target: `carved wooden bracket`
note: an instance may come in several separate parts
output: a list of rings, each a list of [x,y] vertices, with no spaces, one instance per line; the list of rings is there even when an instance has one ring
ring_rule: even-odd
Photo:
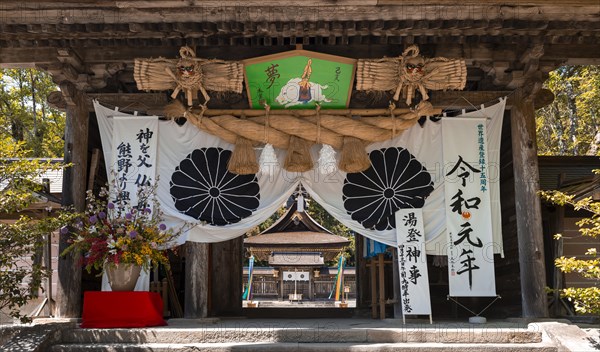
[[[63,111],[66,109],[67,103],[63,94],[61,91],[54,91],[50,93],[49,93],[47,97],[47,101],[49,105],[53,108]]]
[[[77,89],[77,87],[72,83],[68,81],[64,81],[59,84],[60,88],[65,101],[66,105],[65,107],[70,106],[75,106],[79,104],[83,98],[83,93]]]
[[[47,66],[46,70],[51,74],[55,83],[60,84],[64,81],[68,81],[75,85],[79,91],[91,91],[95,89],[100,89],[106,87],[109,79],[116,74],[126,68],[126,64],[121,62],[117,63],[96,64],[90,66],[85,64],[81,58],[72,50],[68,48],[59,48],[57,51],[57,61]]]

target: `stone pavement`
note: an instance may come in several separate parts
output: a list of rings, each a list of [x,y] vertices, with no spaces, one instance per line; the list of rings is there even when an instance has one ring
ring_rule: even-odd
[[[214,318],[195,320],[173,319],[169,321],[169,326],[143,329],[79,329],[74,322],[55,319],[36,319],[34,325],[11,327],[13,336],[0,345],[0,351],[20,352],[55,351],[78,351],[83,349],[93,351],[196,351],[200,350],[223,351],[347,351],[468,351],[542,351],[546,352],[581,351],[600,351],[600,328],[593,326],[582,328],[563,320],[555,321],[530,321],[523,319],[498,320],[476,325],[461,321],[435,321],[431,326],[428,320],[409,319],[405,325],[398,319],[373,320],[369,319],[275,319]],[[0,336],[10,328],[0,328]]]

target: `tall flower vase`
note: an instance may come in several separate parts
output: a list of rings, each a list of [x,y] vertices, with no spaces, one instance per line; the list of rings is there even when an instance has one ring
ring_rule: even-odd
[[[108,280],[111,287],[112,291],[133,291],[135,287],[141,271],[142,267],[139,265],[127,263],[121,263],[119,264],[105,264],[105,271],[107,275]]]

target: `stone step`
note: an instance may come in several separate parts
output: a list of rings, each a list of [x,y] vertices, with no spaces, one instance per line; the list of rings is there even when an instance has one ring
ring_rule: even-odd
[[[230,352],[235,351],[264,352],[277,351],[288,352],[320,351],[333,352],[352,351],[356,352],[407,351],[464,352],[477,352],[481,351],[492,352],[558,352],[557,348],[552,345],[543,343],[509,344],[455,344],[433,343],[381,343],[371,344],[349,343],[262,343],[258,342],[252,343],[194,343],[182,344],[160,343],[143,343],[137,344],[61,344],[55,345],[51,348],[51,352],[74,352],[78,351],[95,352],[142,352],[193,351]]]
[[[538,343],[542,341],[542,335],[540,331],[524,329],[496,328],[463,328],[459,329],[439,328],[338,328],[334,325],[324,325],[317,328],[285,327],[257,327],[250,324],[233,327],[221,327],[217,325],[210,325],[205,328],[174,328],[170,327],[138,329],[69,329],[62,332],[61,342],[76,344],[105,343],[167,343],[180,344],[183,340],[195,343],[226,343],[230,341],[237,341],[247,343],[344,343],[348,342],[357,343],[445,343],[449,344],[466,343],[510,344]]]

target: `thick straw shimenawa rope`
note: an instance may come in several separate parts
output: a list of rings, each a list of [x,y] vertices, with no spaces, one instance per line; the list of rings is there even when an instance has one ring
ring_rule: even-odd
[[[401,95],[406,98],[406,104],[410,106],[416,91],[420,92],[423,100],[428,100],[428,90],[465,89],[467,72],[465,59],[450,59],[442,57],[426,58],[420,56],[418,46],[412,45],[402,52],[401,56],[394,58],[370,59],[361,59],[357,60],[356,81],[356,89],[371,91],[391,91],[394,95],[394,100],[398,100]]]
[[[364,117],[357,119],[339,115],[329,115],[320,111],[318,115],[302,116],[278,115],[270,111],[268,125],[265,116],[252,117],[243,120],[231,115],[221,115],[208,118],[202,118],[192,111],[188,111],[179,101],[175,101],[164,109],[165,116],[173,118],[184,116],[199,129],[217,136],[230,143],[235,144],[238,136],[243,137],[253,142],[257,146],[265,143],[265,135],[268,143],[279,149],[288,149],[290,142],[290,137],[306,141],[310,145],[318,142],[330,145],[334,148],[339,150],[349,143],[355,148],[358,141],[365,146],[371,143],[384,141],[396,136],[416,123],[420,117],[434,115],[440,113],[428,102],[420,102],[414,110],[404,114],[392,117]],[[299,147],[300,140],[295,140],[295,145]],[[347,171],[343,169],[341,164],[340,170]]]

